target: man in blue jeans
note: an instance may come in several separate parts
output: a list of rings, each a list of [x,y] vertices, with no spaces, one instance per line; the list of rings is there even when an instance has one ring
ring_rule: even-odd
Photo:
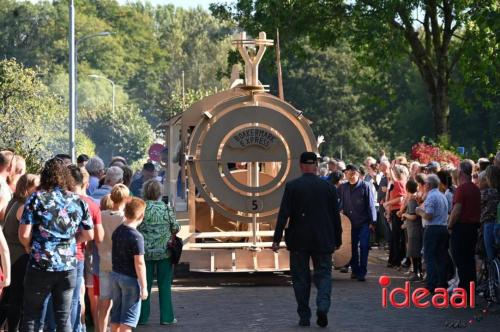
[[[351,234],[352,256],[350,264],[352,269],[351,278],[360,281],[366,280],[369,245],[370,231],[374,231],[377,220],[377,214],[375,206],[375,198],[369,184],[361,179],[359,169],[354,165],[347,165],[345,171],[348,182],[342,184],[339,189],[340,193],[340,208],[343,212],[351,220]]]
[[[427,274],[426,281],[428,290],[434,293],[435,287],[446,287],[446,282],[445,259],[447,253],[448,235],[447,227],[448,209],[448,202],[445,196],[438,189],[440,181],[437,175],[431,174],[426,177],[425,182],[425,189],[427,193],[423,208],[417,207],[415,211],[417,215],[421,216],[424,221],[424,257],[427,268]]]
[[[311,278],[309,263],[312,258],[314,270],[313,281],[317,289],[317,324],[321,327],[326,327],[328,323],[327,315],[330,306],[331,286],[332,252],[341,246],[341,227],[337,191],[334,185],[317,177],[317,155],[313,152],[303,152],[300,157],[300,166],[303,176],[286,183],[275,230],[272,248],[276,253],[279,249],[284,229],[286,246],[290,253],[290,268],[295,296],[298,306],[297,311],[300,317],[299,326],[310,326],[311,311],[309,305]],[[285,228],[288,221],[288,229]]]

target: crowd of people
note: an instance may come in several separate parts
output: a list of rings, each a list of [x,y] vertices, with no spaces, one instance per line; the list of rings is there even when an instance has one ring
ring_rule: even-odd
[[[457,287],[468,288],[471,281],[476,281],[477,259],[491,260],[496,257],[500,243],[499,203],[500,199],[500,152],[490,159],[481,158],[476,162],[466,158],[457,165],[433,161],[423,165],[416,161],[408,161],[406,157],[400,156],[390,161],[382,151],[379,158],[367,157],[362,166],[347,165],[341,160],[324,157],[319,166],[319,176],[335,185],[339,190],[340,209],[351,221],[352,261],[339,270],[345,272],[352,271],[351,278],[365,281],[368,253],[372,246],[379,246],[389,251],[387,267],[400,270],[407,269],[408,279],[413,282],[425,281],[428,289],[432,292],[438,287],[444,287],[451,291]]]
[[[86,331],[86,312],[98,332],[105,332],[110,324],[112,331],[128,331],[140,324],[147,324],[150,316],[150,296],[153,279],[159,284],[160,324],[176,324],[172,305],[171,286],[173,275],[170,246],[180,228],[172,208],[163,201],[162,187],[154,164],[147,162],[140,173],[134,174],[124,158],[114,157],[107,168],[100,157],[79,156],[75,165],[68,155],[61,154],[46,161],[40,174],[26,174],[26,160],[9,149],[0,152],[0,291],[0,326],[7,324],[9,331]],[[310,283],[309,258],[313,261],[318,292],[318,325],[326,327],[331,288],[332,252],[342,246],[340,212],[350,218],[352,259],[340,272],[351,272],[351,278],[362,282],[366,280],[369,249],[377,245],[388,250],[387,268],[406,269],[410,282],[424,281],[431,294],[437,288],[468,288],[469,283],[476,281],[476,261],[479,256],[489,261],[496,257],[500,243],[500,152],[492,159],[463,160],[457,165],[432,162],[424,165],[401,156],[390,160],[382,153],[379,158],[367,157],[363,165],[346,164],[341,160],[326,157],[318,162],[316,153],[306,152],[301,157],[302,177],[287,183],[273,240],[273,250],[278,250],[283,231],[290,251],[290,266],[301,318],[300,325],[308,325],[311,314],[308,304]]]
[[[70,156],[62,154],[46,161],[40,174],[27,174],[24,158],[7,149],[0,153],[0,328],[5,325],[8,331],[86,331],[86,312],[96,331],[106,332],[110,323],[112,331],[130,331],[138,325],[148,323],[150,312],[150,295],[154,276],[158,281],[161,324],[176,324],[171,297],[172,267],[170,246],[180,228],[172,208],[162,200],[162,186],[153,163],[145,163],[141,173],[134,173],[124,158],[114,157],[107,168],[101,158],[79,155],[76,164],[72,164]]]

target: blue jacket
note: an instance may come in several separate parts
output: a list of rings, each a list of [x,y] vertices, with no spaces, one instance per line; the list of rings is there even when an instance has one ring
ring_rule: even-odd
[[[351,187],[350,183],[348,182],[342,184],[339,189],[340,195],[340,209],[350,220],[353,227],[359,227],[365,224],[376,223],[377,219],[377,214],[374,202],[373,194],[368,183],[360,179],[354,187]]]

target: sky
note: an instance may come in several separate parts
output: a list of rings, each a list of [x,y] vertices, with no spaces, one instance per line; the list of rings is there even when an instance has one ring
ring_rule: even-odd
[[[175,6],[179,6],[187,8],[192,7],[196,7],[199,5],[206,9],[208,9],[209,4],[212,2],[218,2],[215,0],[147,0],[150,2],[155,5],[158,4],[174,4]],[[126,3],[128,1],[126,0],[117,0],[122,3]]]
[[[215,2],[223,2],[225,1],[209,0],[147,0],[148,1],[155,5],[160,4],[173,4],[176,6],[178,6],[186,8],[190,8],[194,7],[201,6],[205,9],[208,9],[210,3]],[[125,3],[129,1],[130,0],[117,0],[121,3]],[[32,2],[36,2],[40,0],[38,0],[29,0]],[[138,0],[145,2],[146,0]],[[131,1],[135,1],[137,0],[133,0]]]

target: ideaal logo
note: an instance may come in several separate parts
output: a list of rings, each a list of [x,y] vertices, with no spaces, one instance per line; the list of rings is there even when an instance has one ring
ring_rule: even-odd
[[[409,280],[405,282],[404,288],[399,287],[389,290],[388,287],[392,280],[387,276],[381,276],[379,279],[379,283],[382,287],[382,307],[387,308],[389,302],[392,307],[399,308],[410,308],[410,301],[416,308],[426,308],[432,305],[436,308],[447,308],[450,306],[454,308],[467,308],[468,305],[471,309],[475,307],[475,286],[474,282],[470,282],[469,289],[468,291],[462,288],[455,288],[452,293],[448,294],[447,289],[443,288],[436,288],[433,296],[427,288],[419,288],[411,289]],[[399,298],[401,302],[397,302]]]

